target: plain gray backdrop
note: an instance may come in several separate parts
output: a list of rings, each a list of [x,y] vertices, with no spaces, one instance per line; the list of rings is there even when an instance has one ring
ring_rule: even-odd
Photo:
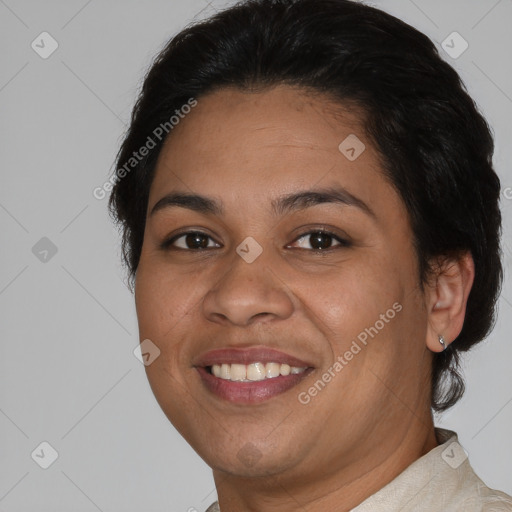
[[[107,199],[97,200],[92,192],[108,178],[143,76],[155,54],[170,37],[194,19],[204,18],[232,2],[197,0],[108,0],[0,0],[0,36],[1,40],[0,95],[1,177],[0,200],[1,255],[0,266],[1,357],[0,388],[0,512],[186,511],[195,509],[201,512],[217,498],[210,470],[174,429],[154,399],[141,364],[133,352],[139,341],[133,298],[124,283],[124,271],[120,264],[119,237],[106,212]],[[467,393],[458,405],[437,420],[437,425],[456,430],[478,475],[490,486],[512,494],[512,342],[512,293],[509,271],[511,260],[512,162],[512,0],[383,0],[370,3],[403,19],[432,37],[444,58],[457,69],[494,130],[496,143],[495,164],[501,179],[506,276],[497,325],[489,338],[465,358]],[[446,39],[453,48],[451,57],[442,47]]]

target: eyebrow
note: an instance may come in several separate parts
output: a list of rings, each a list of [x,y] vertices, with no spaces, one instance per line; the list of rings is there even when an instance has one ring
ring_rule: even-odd
[[[361,199],[357,197],[342,187],[330,187],[303,191],[281,196],[271,202],[271,210],[274,215],[282,215],[311,207],[315,205],[330,203],[343,204],[341,205],[356,207],[372,218],[376,219],[376,215],[372,209]],[[175,192],[166,195],[159,200],[153,207],[150,213],[150,216],[163,209],[174,207],[182,207],[202,214],[223,216],[223,208],[222,203],[215,199],[201,195]]]

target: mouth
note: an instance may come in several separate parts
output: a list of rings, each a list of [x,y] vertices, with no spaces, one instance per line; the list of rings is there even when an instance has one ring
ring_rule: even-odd
[[[224,400],[234,403],[243,404],[254,404],[263,402],[283,393],[294,387],[311,373],[315,369],[311,364],[285,353],[264,347],[257,347],[249,349],[222,349],[208,352],[198,359],[194,365],[200,376],[203,384],[209,392]]]

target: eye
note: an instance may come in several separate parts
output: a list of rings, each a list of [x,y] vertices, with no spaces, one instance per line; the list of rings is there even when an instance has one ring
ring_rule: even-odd
[[[333,249],[337,247],[348,247],[351,245],[349,241],[342,238],[330,232],[323,230],[318,230],[312,231],[303,234],[293,242],[299,244],[299,248],[304,249],[308,249],[316,251],[324,251]],[[338,245],[332,245],[335,240]]]
[[[191,232],[187,232],[176,235],[160,244],[162,249],[172,249],[177,248],[181,250],[202,250],[214,247],[221,247],[208,235],[198,231]]]

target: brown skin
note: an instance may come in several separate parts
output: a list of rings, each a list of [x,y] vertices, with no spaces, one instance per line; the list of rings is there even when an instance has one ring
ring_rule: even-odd
[[[365,137],[357,112],[345,110],[327,98],[282,85],[256,94],[227,88],[198,98],[198,104],[172,132],[160,156],[150,194],[142,254],[136,277],[136,304],[141,340],[149,338],[161,349],[161,356],[146,368],[150,385],[164,413],[200,456],[212,467],[222,512],[249,511],[348,511],[396,477],[406,467],[437,445],[430,408],[430,371],[433,353],[441,350],[438,333],[450,342],[460,333],[475,269],[470,255],[446,262],[422,293],[419,283],[417,259],[412,243],[413,237],[404,203],[383,175],[375,148]],[[236,405],[211,394],[203,385],[192,360],[210,349],[268,345],[310,362],[316,369],[299,385],[258,405]],[[376,213],[374,218],[355,206],[327,203],[276,216],[270,209],[270,201],[284,194],[334,185],[341,186],[365,202]],[[308,390],[365,329],[373,325],[396,301],[404,308],[306,405],[299,402],[298,393]],[[224,215],[204,214],[180,207],[163,208],[150,217],[149,212],[161,197],[175,191],[205,195],[223,202]],[[202,230],[211,249],[163,250],[158,245],[178,231]],[[322,227],[352,241],[348,248],[327,237],[333,251],[316,250],[308,233]],[[349,161],[337,147],[352,132],[363,141],[367,149],[354,161]],[[235,252],[236,247],[249,235],[263,247],[263,253],[250,265]],[[260,457],[254,465],[247,461],[247,442]],[[175,243],[190,248],[183,236]]]

